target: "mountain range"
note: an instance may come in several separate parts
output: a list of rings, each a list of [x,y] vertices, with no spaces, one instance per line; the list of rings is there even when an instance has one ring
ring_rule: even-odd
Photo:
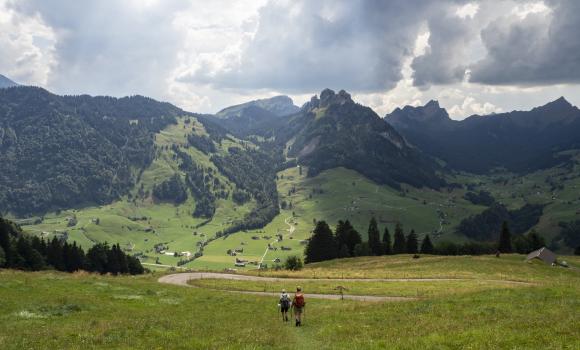
[[[507,213],[500,198],[489,197],[489,181],[518,184],[518,176],[535,176],[532,190],[540,194],[539,170],[566,168],[541,174],[542,180],[550,186],[553,203],[558,188],[569,185],[578,177],[574,150],[580,149],[580,110],[562,98],[531,110],[482,116],[476,115],[461,121],[452,120],[436,100],[423,106],[398,108],[382,118],[370,108],[356,103],[346,91],[324,90],[299,108],[286,96],[257,100],[223,109],[215,115],[191,113],[169,104],[141,96],[121,97],[59,96],[37,87],[18,86],[0,90],[0,192],[0,214],[16,217],[42,216],[58,211],[111,203],[125,198],[137,206],[136,199],[153,206],[167,202],[182,206],[194,205],[188,212],[195,217],[210,221],[219,217],[219,235],[227,235],[244,230],[261,228],[278,219],[281,209],[293,208],[292,194],[311,179],[325,178],[337,169],[354,171],[352,186],[357,182],[366,181],[397,193],[401,201],[413,189],[412,203],[428,207],[430,198],[440,199],[450,194],[446,205],[453,208],[459,195],[470,199],[460,202],[470,208],[453,219],[456,227],[469,227],[468,223],[461,226],[459,222],[479,213],[486,219],[486,206]],[[513,193],[509,199],[514,213],[531,200],[537,206],[523,209],[526,230],[541,224],[555,231],[561,220],[573,218],[575,198],[567,199],[561,208],[547,200],[532,200],[530,194]],[[281,174],[298,166],[308,177],[282,191]],[[220,216],[222,211],[235,205],[247,208],[225,219]],[[449,220],[438,203],[439,233]],[[317,188],[307,196],[308,205],[317,206]],[[485,204],[468,202],[479,196],[489,198]],[[355,216],[358,198],[354,198],[349,213]],[[477,239],[491,238],[496,234],[482,232]],[[485,177],[500,173],[503,178]],[[486,220],[473,217],[471,223]]]
[[[392,125],[411,143],[433,156],[445,161],[449,169],[480,173],[485,173],[500,168],[522,173],[528,172],[553,166],[565,160],[558,154],[563,151],[580,147],[580,110],[562,97],[554,101],[528,111],[517,111],[483,116],[475,115],[460,121],[451,120],[446,110],[440,107],[436,101],[430,101],[425,106],[397,108],[391,113],[385,116],[385,120]]]

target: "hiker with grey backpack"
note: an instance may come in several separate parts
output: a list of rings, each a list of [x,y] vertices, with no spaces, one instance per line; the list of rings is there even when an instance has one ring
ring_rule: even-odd
[[[279,306],[282,315],[282,319],[285,323],[289,321],[288,314],[291,304],[291,300],[289,295],[284,288],[280,296],[278,307]]]

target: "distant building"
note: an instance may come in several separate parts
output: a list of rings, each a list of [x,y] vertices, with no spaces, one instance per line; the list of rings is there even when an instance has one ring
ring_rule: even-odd
[[[525,261],[527,262],[533,260],[533,259],[537,259],[541,260],[547,264],[551,265],[555,263],[557,259],[556,255],[551,251],[545,247],[543,247],[539,249],[528,254]]]

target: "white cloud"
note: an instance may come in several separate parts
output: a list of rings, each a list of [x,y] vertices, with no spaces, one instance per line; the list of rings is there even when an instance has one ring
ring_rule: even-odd
[[[0,73],[4,74],[22,84],[35,84],[43,85],[47,83],[49,74],[56,62],[54,56],[55,34],[52,29],[44,23],[40,16],[29,16],[23,15],[9,7],[7,1],[0,0],[0,36]]]

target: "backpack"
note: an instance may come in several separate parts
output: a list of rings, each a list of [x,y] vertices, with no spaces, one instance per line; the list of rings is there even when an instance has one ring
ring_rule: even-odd
[[[300,293],[301,294],[296,294],[294,300],[294,304],[295,306],[300,308],[304,307],[305,304],[304,295]]]
[[[290,299],[288,295],[289,294],[282,294],[280,299],[280,303],[282,307],[287,308],[290,306]]]

